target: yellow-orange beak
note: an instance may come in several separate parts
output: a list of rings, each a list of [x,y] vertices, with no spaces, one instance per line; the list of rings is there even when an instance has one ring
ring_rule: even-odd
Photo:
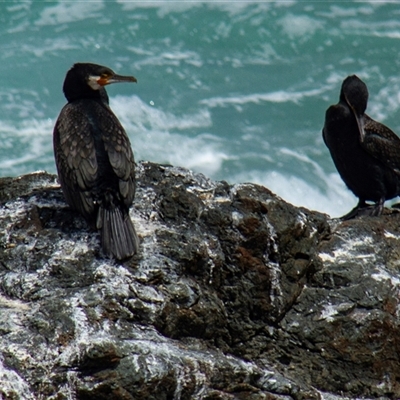
[[[101,77],[97,80],[97,82],[100,86],[104,86],[109,84],[123,82],[137,82],[137,80],[135,77],[131,76],[113,75],[109,75],[111,76]]]

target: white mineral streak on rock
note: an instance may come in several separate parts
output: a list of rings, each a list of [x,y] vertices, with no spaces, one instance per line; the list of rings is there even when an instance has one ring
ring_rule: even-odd
[[[319,319],[324,319],[328,321],[328,322],[332,322],[334,319],[333,317],[338,314],[338,312],[337,307],[331,304],[326,304],[323,308],[320,316]]]
[[[391,238],[393,239],[400,240],[400,236],[396,235],[393,234],[393,233],[386,231],[384,231],[384,236],[387,238]]]
[[[400,278],[395,277],[391,275],[385,270],[383,266],[377,266],[376,271],[376,272],[371,275],[373,279],[374,279],[378,281],[390,281],[393,287],[399,287],[400,285]]]
[[[324,306],[320,314],[319,320],[325,320],[329,322],[331,322],[335,320],[335,316],[339,314],[347,312],[353,308],[354,308],[354,304],[349,302],[347,303],[331,304],[331,303],[322,305]]]
[[[2,394],[8,398],[15,398],[14,396],[18,393],[18,399],[31,400],[36,400],[34,395],[31,392],[28,384],[14,371],[5,367],[2,359],[0,357],[0,395]]]
[[[324,262],[334,263],[338,264],[342,264],[346,262],[350,259],[358,258],[361,261],[367,260],[372,263],[376,257],[375,253],[368,253],[366,254],[361,251],[363,247],[367,246],[371,246],[374,242],[372,237],[366,236],[362,238],[358,237],[356,239],[350,238],[352,237],[341,236],[342,241],[340,247],[335,248],[331,254],[323,253],[319,253],[319,258]]]

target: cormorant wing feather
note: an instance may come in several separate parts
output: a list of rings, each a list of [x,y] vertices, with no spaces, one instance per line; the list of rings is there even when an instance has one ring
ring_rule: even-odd
[[[94,143],[89,122],[75,104],[70,103],[63,108],[57,121],[54,130],[54,146],[57,166],[60,182],[63,188],[68,204],[88,217],[93,213],[94,205],[91,190],[94,185],[97,178],[97,174],[98,166],[96,156]]]
[[[133,201],[135,193],[134,157],[129,139],[124,129],[113,112],[109,109],[110,113],[107,114],[108,118],[104,115],[102,120],[104,132],[102,138],[106,152],[107,152],[109,161],[115,173],[119,179],[119,189],[120,193],[124,199],[125,204],[129,207]]]
[[[400,138],[390,129],[384,125],[372,119],[368,115],[364,114],[364,129],[365,135],[364,139],[361,143],[362,147],[371,155],[377,159],[400,175]]]

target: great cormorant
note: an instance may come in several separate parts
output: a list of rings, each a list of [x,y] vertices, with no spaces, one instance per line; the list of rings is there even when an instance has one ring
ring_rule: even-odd
[[[323,138],[330,152],[335,165],[341,177],[347,186],[359,199],[358,205],[341,219],[349,219],[357,216],[362,209],[371,215],[376,216],[382,213],[385,200],[392,199],[400,194],[400,138],[386,126],[374,120],[365,114],[368,98],[368,89],[364,82],[354,75],[348,77],[343,81],[341,89],[339,103],[331,106],[327,109],[323,131]],[[375,205],[370,212],[366,201],[373,201]]]
[[[75,63],[66,75],[63,90],[68,103],[62,109],[55,126],[53,136],[55,159],[59,178],[65,198],[70,207],[82,214],[90,224],[100,231],[102,248],[105,255],[120,260],[126,259],[138,251],[139,241],[128,212],[135,195],[135,187],[134,158],[129,139],[124,129],[109,106],[108,96],[104,86],[112,83],[123,82],[137,82],[135,77],[117,75],[110,68],[90,63]]]

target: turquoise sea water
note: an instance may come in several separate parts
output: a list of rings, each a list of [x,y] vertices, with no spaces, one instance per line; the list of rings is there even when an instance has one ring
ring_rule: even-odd
[[[136,159],[179,165],[231,183],[254,181],[266,186],[289,202],[338,216],[353,207],[357,201],[340,180],[321,136],[326,107],[337,102],[342,79],[354,72],[367,83],[370,93],[369,114],[400,133],[400,5],[392,2],[316,1],[239,2],[147,1],[4,1],[0,2],[0,176],[15,176],[41,169],[55,173],[52,149],[52,131],[54,123],[65,101],[61,88],[65,73],[74,62],[88,61],[107,65],[119,73],[135,75],[138,85],[124,84],[108,86],[112,107],[130,136]]]

